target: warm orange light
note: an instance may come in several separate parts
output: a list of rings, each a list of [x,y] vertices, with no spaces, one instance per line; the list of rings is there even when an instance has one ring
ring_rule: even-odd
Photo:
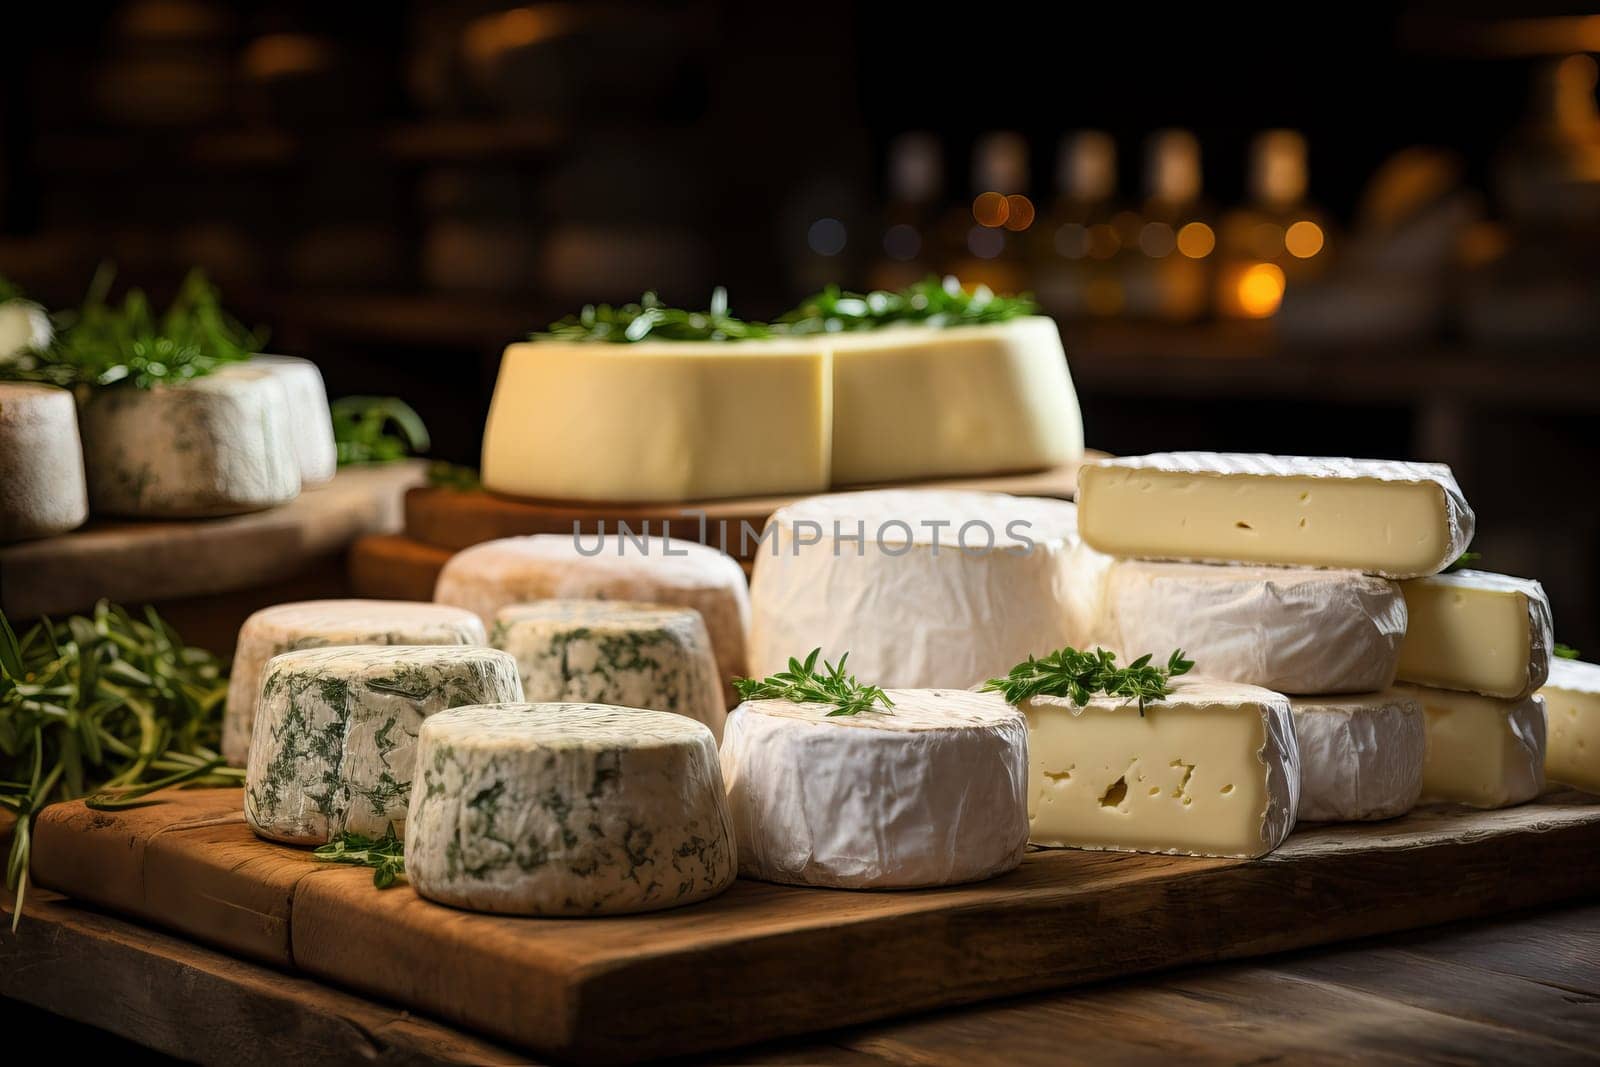
[[[1302,259],[1311,258],[1321,251],[1325,240],[1322,229],[1315,223],[1308,220],[1299,220],[1290,225],[1285,233],[1284,242],[1288,252],[1294,257]]]
[[[564,35],[569,31],[575,21],[574,12],[566,5],[547,4],[536,7],[521,7],[481,16],[470,22],[463,31],[463,48],[470,57],[480,63],[491,62],[506,53]]]
[[[1012,194],[1005,197],[1006,213],[1004,224],[1006,229],[1019,232],[1027,229],[1034,223],[1036,211],[1033,204],[1027,197],[1019,194]]]
[[[1115,255],[1121,246],[1121,241],[1114,227],[1106,223],[1099,223],[1089,227],[1088,232],[1089,243],[1088,250],[1090,256],[1096,259],[1108,259]]]
[[[1244,271],[1238,282],[1236,290],[1240,311],[1248,317],[1261,318],[1270,316],[1276,312],[1282,300],[1285,284],[1284,272],[1277,265],[1269,263],[1257,263]]]
[[[1216,239],[1211,227],[1202,222],[1194,221],[1186,224],[1179,229],[1176,240],[1178,250],[1185,256],[1192,259],[1201,259],[1211,254],[1216,244]]]
[[[1007,197],[1000,193],[990,191],[979,194],[973,202],[972,211],[975,220],[981,225],[987,227],[999,227],[1006,224],[1010,209]]]
[[[253,77],[264,80],[312,72],[333,65],[333,52],[327,43],[317,38],[302,34],[282,33],[265,35],[254,40],[243,52],[243,66],[246,72]]]

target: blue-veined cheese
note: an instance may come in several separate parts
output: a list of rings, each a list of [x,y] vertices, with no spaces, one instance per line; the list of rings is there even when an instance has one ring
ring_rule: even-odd
[[[584,600],[551,600],[503,608],[497,615],[490,642],[516,658],[527,702],[590,703],[676,712],[707,725],[720,741],[726,712],[721,683],[709,637],[700,614],[693,609],[622,601]]]
[[[19,382],[0,382],[0,543],[59,534],[81,526],[88,514],[83,461],[74,399],[70,391],[52,386]]]
[[[283,386],[287,396],[294,449],[299,465],[302,487],[321,485],[331,480],[337,472],[337,446],[334,438],[329,404],[322,375],[315,363],[296,357],[262,354],[253,356],[247,363],[250,367],[267,371],[276,377]]]
[[[1521,699],[1536,691],[1548,675],[1553,641],[1552,616],[1548,600],[1539,582],[1470,569],[1402,582],[1409,620],[1399,657],[1399,678],[1406,682],[1438,688],[1462,690],[1509,700]]]
[[[1550,781],[1600,795],[1600,665],[1560,658],[1551,661],[1548,679],[1539,694],[1545,703],[1547,727],[1546,776]]]
[[[677,714],[593,704],[541,703],[461,708],[430,717],[420,730],[416,780],[406,826],[406,871],[411,884],[423,897],[462,908],[501,913],[550,916],[613,915],[670,908],[711,898],[735,880],[738,865],[715,743],[708,727]]]
[[[233,766],[244,766],[251,744],[255,712],[265,665],[272,657],[292,650],[339,645],[487,645],[487,638],[483,623],[470,611],[429,603],[375,600],[317,600],[282,604],[260,610],[249,617],[240,629],[230,677],[223,726],[223,755]]]
[[[1341,696],[1291,697],[1301,774],[1298,818],[1303,821],[1352,821],[1388,819],[1404,814],[1417,804],[1421,791],[1425,751],[1425,715],[1415,697],[1395,689],[1382,692]]]
[[[245,790],[246,818],[258,836],[298,844],[321,844],[347,831],[376,837],[403,826],[411,793],[418,730],[429,715],[457,706],[520,701],[522,693],[514,659],[499,650],[429,645],[376,647],[340,646],[286,652],[267,663],[252,738]]]
[[[1543,790],[1546,743],[1546,720],[1543,699],[1535,695],[1516,700],[1503,700],[1476,694],[1408,685],[1396,687],[1422,704],[1426,717],[1426,748],[1421,801],[1457,803],[1479,808],[1501,808],[1531,800]]]
[[[889,690],[892,709],[877,707],[849,716],[829,716],[835,706],[762,699],[744,703],[729,715],[721,755],[743,875],[770,881],[845,888],[908,888],[974,881],[1002,874],[1019,864],[1028,838],[1024,790],[1027,772],[1027,735],[1022,717],[998,697],[964,690]]]

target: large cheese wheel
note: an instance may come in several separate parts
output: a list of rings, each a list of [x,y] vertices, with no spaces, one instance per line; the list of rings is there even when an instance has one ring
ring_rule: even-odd
[[[57,534],[76,528],[87,519],[87,497],[75,402],[71,392],[51,386],[16,382],[0,382],[0,543]]]
[[[1047,653],[1071,642],[1064,602],[1068,554],[1075,539],[1072,503],[996,494],[926,490],[887,490],[816,497],[782,508],[770,518],[756,559],[752,585],[751,669],[755,676],[772,675],[819,646],[830,661],[848,653],[850,669],[870,683],[901,688],[965,687],[1002,674],[1029,655]]]
[[[240,629],[229,685],[223,727],[223,754],[230,764],[243,767],[249,752],[264,666],[272,657],[291,650],[339,645],[485,645],[488,641],[483,623],[471,612],[429,603],[374,600],[323,600],[280,604],[251,614]]]
[[[337,446],[334,438],[330,410],[323,377],[315,362],[295,357],[263,354],[252,357],[248,366],[272,373],[284,387],[288,399],[294,449],[299,464],[302,487],[309,487],[323,484],[331,480],[337,472]]]

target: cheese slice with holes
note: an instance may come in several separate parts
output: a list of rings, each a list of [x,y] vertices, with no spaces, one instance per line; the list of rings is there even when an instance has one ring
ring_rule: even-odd
[[[1539,582],[1480,571],[1465,570],[1402,582],[1410,621],[1400,650],[1399,677],[1403,681],[1432,687],[1467,691],[1505,699],[1520,699],[1536,691],[1549,673],[1553,634],[1550,604]]]
[[[1298,818],[1303,821],[1366,821],[1398,817],[1413,808],[1420,798],[1425,751],[1425,715],[1416,698],[1396,690],[1344,696],[1291,697],[1301,769],[1301,782]]]
[[[1142,558],[1350,569],[1397,579],[1437,573],[1462,554],[1471,539],[1475,520],[1448,466],[1376,460],[1209,453],[1169,453],[1098,461],[1084,466],[1079,477],[1080,527],[1084,541],[1110,555]]]
[[[1551,781],[1600,795],[1600,665],[1558,658],[1551,661],[1548,681],[1539,692],[1545,703],[1547,728],[1546,776]]]
[[[1300,768],[1293,717],[1287,697],[1255,686],[1180,677],[1167,698],[1139,705],[1100,695],[1078,709],[1065,697],[1035,696],[1021,705],[1028,724],[1030,842],[1040,846],[1254,858],[1276,849],[1293,829],[1299,800]]]
[[[20,382],[0,382],[0,543],[48,536],[73,530],[87,519],[88,508],[83,459],[73,393],[54,386]]]
[[[1535,695],[1516,700],[1503,700],[1475,694],[1407,685],[1396,688],[1418,700],[1425,712],[1427,735],[1422,794],[1422,801],[1456,803],[1479,808],[1501,808],[1531,800],[1543,790],[1546,746],[1546,720],[1543,700]]]

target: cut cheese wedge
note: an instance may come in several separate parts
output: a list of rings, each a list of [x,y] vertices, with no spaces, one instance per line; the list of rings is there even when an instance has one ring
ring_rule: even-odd
[[[1546,721],[1543,700],[1536,695],[1517,700],[1501,700],[1480,695],[1415,686],[1401,686],[1396,688],[1418,700],[1426,713],[1427,747],[1421,799],[1425,802],[1449,802],[1485,809],[1511,806],[1534,798],[1543,790],[1546,743]]]
[[[1473,692],[1504,699],[1519,699],[1536,691],[1548,675],[1553,639],[1551,609],[1539,582],[1479,571],[1465,570],[1402,582],[1409,620],[1399,659],[1399,679],[1420,685]]]
[[[0,382],[0,543],[54,535],[74,529],[86,520],[88,511],[83,458],[79,435],[76,406],[72,392],[54,386],[20,382]]]
[[[1079,486],[1080,526],[1084,542],[1110,555],[1143,558],[1352,569],[1395,579],[1435,574],[1461,555],[1472,536],[1475,519],[1448,468],[1442,465],[1370,460],[1205,453],[1171,453],[1098,461],[1082,468]]]
[[[1042,846],[1256,858],[1279,846],[1294,826],[1298,804],[1300,770],[1294,723],[1287,697],[1259,687],[1200,679],[1180,679],[1166,699],[1147,703],[1141,716],[1138,704],[1099,695],[1079,709],[1064,697],[1032,697],[1021,706],[1028,723],[1030,842]]]
[[[482,482],[490,490],[519,496],[590,501],[691,501],[760,494],[817,492],[828,487],[832,436],[832,365],[828,345],[815,341],[576,343],[543,341],[514,344],[505,350],[487,422],[482,458]]]
[[[1303,821],[1361,821],[1394,818],[1410,810],[1420,798],[1425,752],[1425,715],[1419,702],[1409,694],[1393,691],[1337,697],[1297,697],[1291,699],[1302,774],[1298,818]]]
[[[1539,692],[1545,703],[1547,727],[1546,777],[1551,781],[1600,795],[1600,665],[1558,658],[1551,662],[1548,680]]]

